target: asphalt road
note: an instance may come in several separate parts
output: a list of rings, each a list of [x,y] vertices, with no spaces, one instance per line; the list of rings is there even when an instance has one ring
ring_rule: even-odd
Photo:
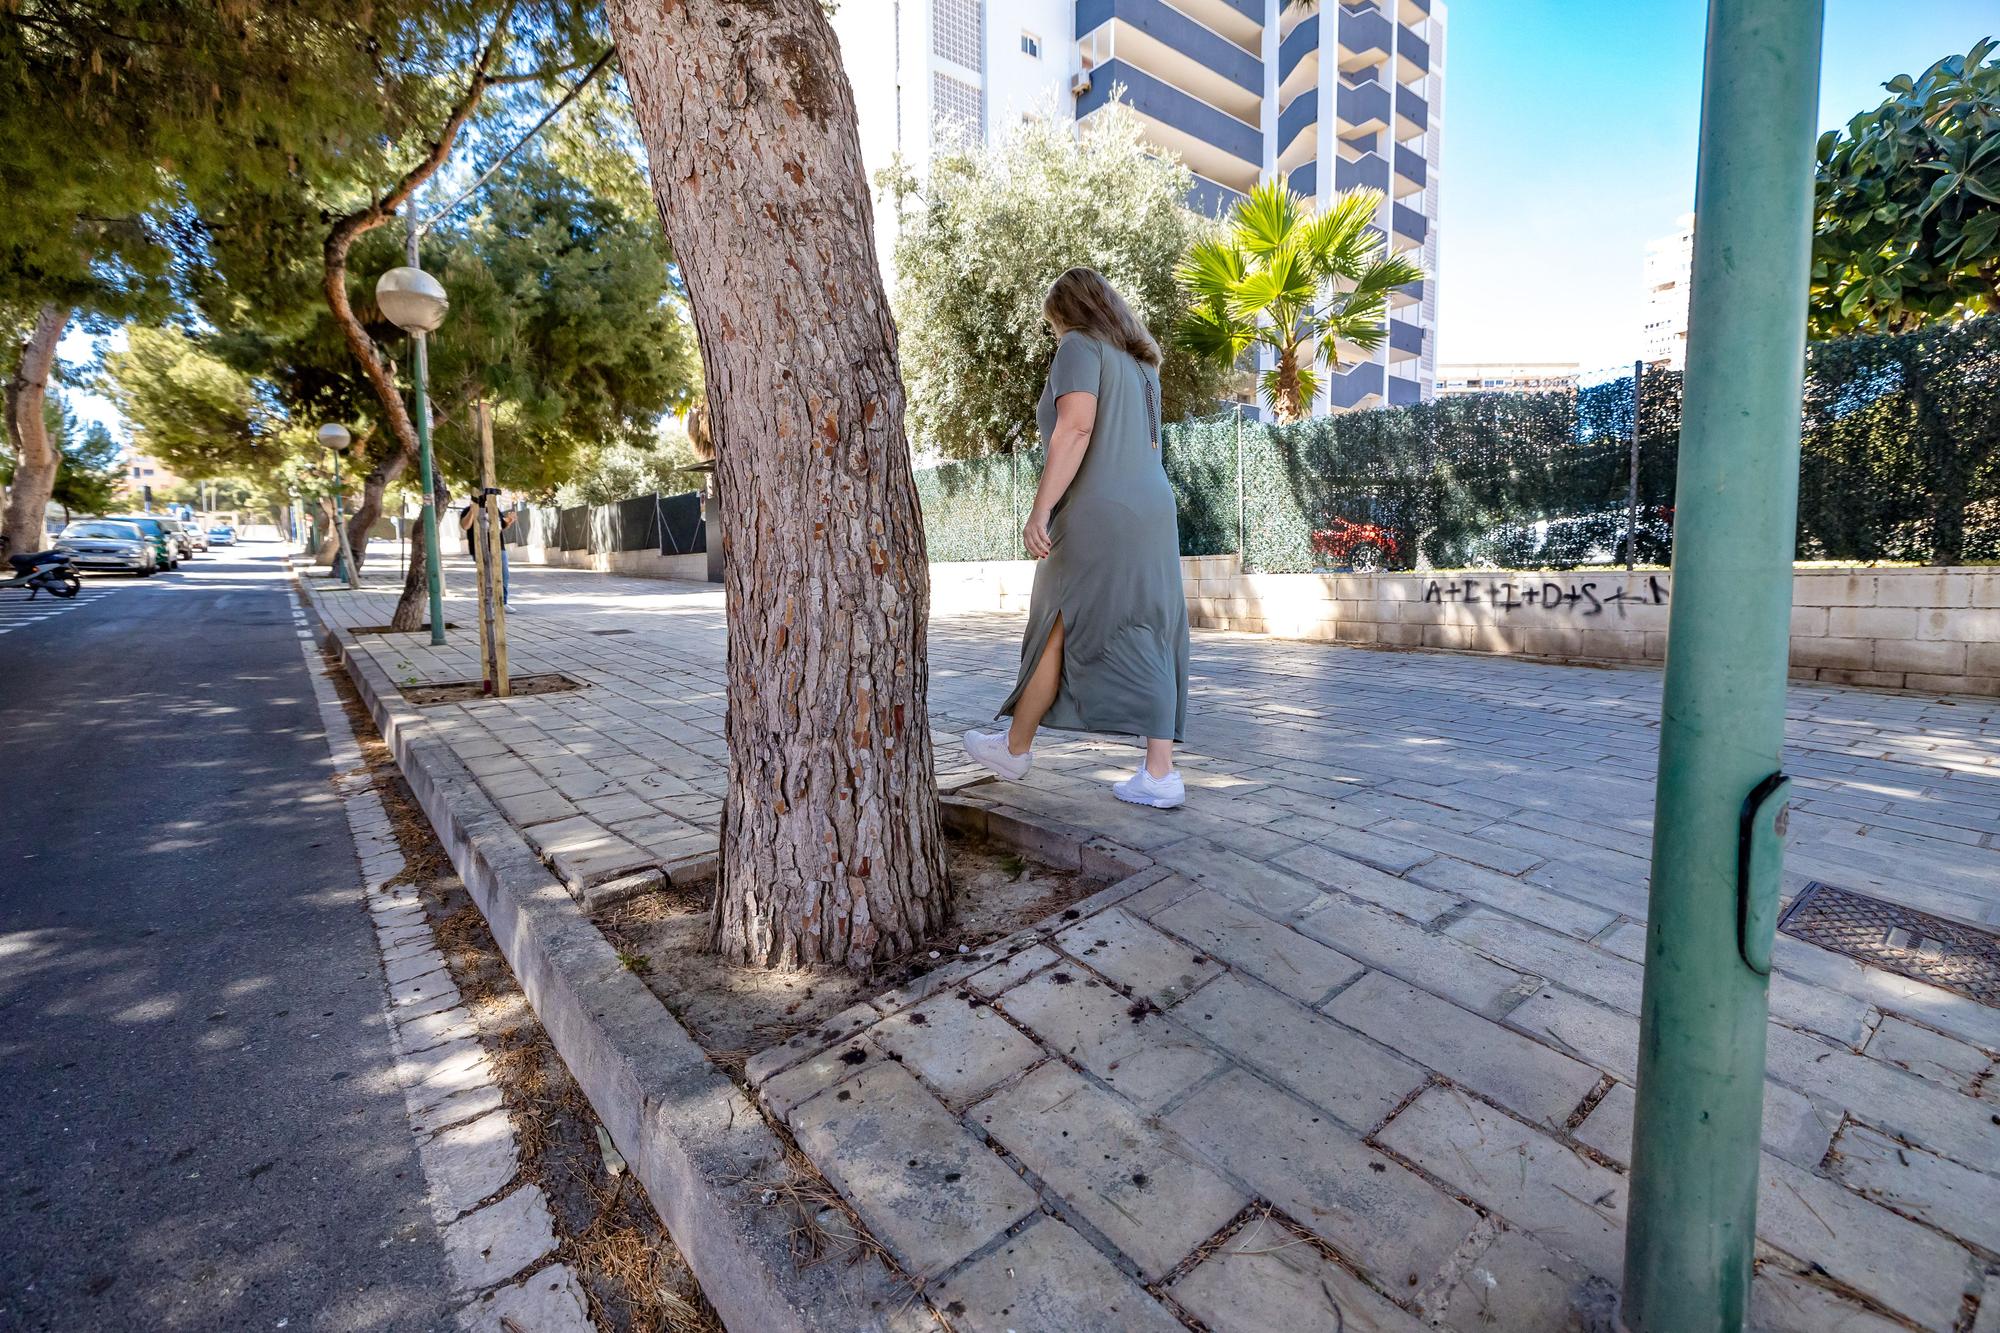
[[[424,1198],[421,1168],[391,1065],[381,971],[297,636],[274,544],[217,550],[150,581],[86,578],[107,592],[0,636],[0,1268],[0,1330],[191,1329],[423,1329],[451,1327],[443,1255]]]

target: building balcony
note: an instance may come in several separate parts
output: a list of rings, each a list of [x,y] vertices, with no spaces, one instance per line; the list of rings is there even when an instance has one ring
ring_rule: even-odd
[[[1391,309],[1402,309],[1422,304],[1425,295],[1423,279],[1391,289],[1388,295],[1388,303]]]
[[[1397,407],[1412,405],[1422,401],[1422,386],[1418,381],[1392,374],[1387,377],[1387,398],[1390,406]]]
[[[1398,84],[1395,98],[1396,138],[1401,141],[1422,133],[1428,128],[1428,107],[1422,96],[1403,86]]]
[[[1377,154],[1367,153],[1355,159],[1341,159],[1336,162],[1334,177],[1336,190],[1343,192],[1357,188],[1370,188],[1387,191],[1389,174],[1386,162]]]
[[[1317,177],[1317,160],[1305,162],[1288,173],[1287,182],[1291,192],[1310,200],[1317,197],[1318,184]]]
[[[1386,126],[1391,115],[1389,91],[1379,82],[1369,81],[1351,84],[1342,79],[1336,86],[1336,113],[1341,124],[1338,132],[1343,136],[1364,132],[1371,133]]]
[[[1307,55],[1317,53],[1319,46],[1319,15],[1315,12],[1299,22],[1280,43],[1278,64],[1280,83],[1289,78],[1300,63]]]
[[[1149,142],[1179,154],[1191,171],[1234,189],[1246,188],[1255,181],[1262,162],[1263,136],[1259,129],[1121,59],[1104,62],[1091,72],[1090,87],[1076,99],[1075,114],[1079,121],[1108,103],[1115,87],[1124,87],[1124,100],[1139,115]]]
[[[1129,61],[1205,99],[1237,111],[1232,95],[1237,89],[1255,99],[1262,98],[1264,78],[1261,60],[1221,34],[1201,24],[1163,0],[1078,0],[1076,7],[1076,35],[1080,42],[1109,23],[1120,25],[1112,44],[1120,59]],[[1225,81],[1234,88],[1217,88],[1212,85]]]
[[[1397,178],[1393,192],[1399,198],[1421,191],[1426,187],[1428,170],[1427,163],[1423,156],[1404,145],[1396,144],[1393,153],[1394,170]]]
[[[1392,361],[1421,356],[1424,342],[1424,331],[1420,326],[1392,317],[1388,322],[1388,335],[1389,356]]]
[[[1410,80],[1429,73],[1429,44],[1406,26],[1400,26],[1397,34],[1398,78],[1404,80]]]
[[[1338,410],[1373,405],[1382,400],[1384,392],[1385,369],[1379,362],[1366,362],[1330,376],[1328,382],[1330,405]]]
[[[1423,214],[1397,201],[1391,205],[1391,231],[1395,238],[1410,247],[1420,247],[1426,239],[1429,221]]]
[[[1340,68],[1345,72],[1380,64],[1388,58],[1393,33],[1389,20],[1378,8],[1371,4],[1352,8],[1340,7],[1337,33],[1340,50]]]
[[[1398,12],[1400,21],[1406,25],[1411,25],[1422,21],[1430,15],[1431,9],[1430,0],[1399,0]]]
[[[1283,158],[1297,136],[1308,131],[1318,123],[1317,89],[1308,88],[1285,105],[1279,116],[1276,142],[1278,156]]]
[[[1176,6],[1195,20],[1245,48],[1256,49],[1260,47],[1265,11],[1264,0],[1175,0]]]

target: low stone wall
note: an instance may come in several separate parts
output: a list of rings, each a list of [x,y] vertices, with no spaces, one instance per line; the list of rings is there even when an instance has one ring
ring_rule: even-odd
[[[1582,570],[1551,574],[1495,572],[1471,574],[1244,574],[1237,555],[1183,558],[1183,577],[1192,625],[1354,645],[1497,653],[1554,661],[1608,664],[1663,663],[1673,582],[1671,573]],[[1852,685],[2000,696],[2000,568],[1802,569],[1795,576],[1791,658],[1794,678]],[[1025,611],[1032,589],[1034,561],[942,563],[931,566],[933,606],[938,611]]]
[[[532,545],[509,547],[509,560],[526,564],[604,572],[630,576],[706,582],[708,578],[708,558],[706,553],[666,554],[650,550],[610,552],[569,551]]]

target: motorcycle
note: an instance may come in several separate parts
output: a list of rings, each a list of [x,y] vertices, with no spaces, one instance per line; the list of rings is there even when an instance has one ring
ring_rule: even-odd
[[[44,590],[57,598],[66,599],[75,597],[80,590],[81,582],[68,553],[55,549],[42,552],[10,555],[9,562],[15,572],[12,577],[0,582],[0,589],[28,588],[31,601]]]

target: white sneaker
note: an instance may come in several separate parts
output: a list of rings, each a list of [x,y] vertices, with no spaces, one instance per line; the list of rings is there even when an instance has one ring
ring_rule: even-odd
[[[1006,780],[1017,781],[1025,777],[1032,767],[1032,754],[1013,755],[1008,747],[1008,735],[1006,731],[986,732],[975,729],[964,733],[962,738],[968,757],[996,775]]]
[[[1171,770],[1164,778],[1156,778],[1142,765],[1134,775],[1114,784],[1114,795],[1123,802],[1161,809],[1171,809],[1181,806],[1185,800],[1184,782],[1178,770]]]

